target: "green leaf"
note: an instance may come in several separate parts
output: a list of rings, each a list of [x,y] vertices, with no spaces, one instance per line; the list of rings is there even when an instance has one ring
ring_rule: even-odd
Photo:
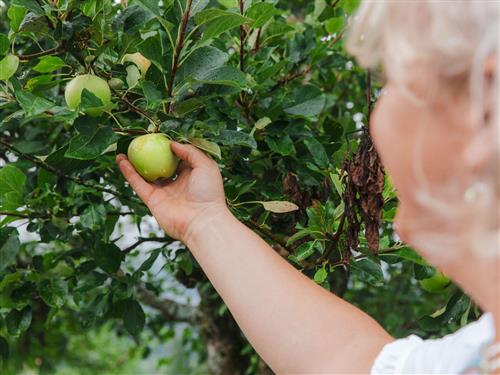
[[[8,227],[0,228],[0,274],[2,274],[4,270],[14,262],[17,255],[20,249],[20,243],[17,230],[14,228]]]
[[[32,320],[32,312],[29,306],[20,311],[15,309],[10,311],[6,318],[6,322],[9,335],[17,337],[18,336],[29,328]]]
[[[190,16],[194,16],[205,8],[209,4],[209,0],[193,0],[192,2]]]
[[[18,90],[15,94],[18,101],[27,116],[35,116],[41,114],[54,108],[56,105],[52,102],[44,98],[35,95],[29,92]]]
[[[265,140],[266,143],[271,150],[284,156],[295,155],[296,151],[293,141],[289,135],[285,134],[283,136],[276,138],[266,137]]]
[[[195,78],[194,81],[197,82],[208,84],[222,85],[234,87],[240,89],[247,87],[246,77],[244,73],[240,70],[234,67],[230,66],[223,66],[206,72],[206,75],[202,78]]]
[[[136,86],[141,78],[141,74],[137,66],[133,65],[130,65],[126,67],[127,74],[126,79],[127,84],[129,88],[130,89]]]
[[[19,58],[16,56],[12,55],[8,55],[3,58],[0,62],[0,80],[4,80],[5,81],[12,77],[16,72],[18,68],[19,64]]]
[[[10,19],[10,25],[11,29],[15,32],[19,31],[20,26],[27,12],[26,8],[21,6],[19,6],[11,5],[8,10],[7,14],[9,19]]]
[[[322,284],[326,279],[328,275],[328,274],[325,268],[324,267],[317,270],[314,275],[314,281],[319,284]]]
[[[362,280],[376,286],[381,285],[384,281],[383,273],[380,265],[372,260],[367,258],[365,258],[351,263],[351,268],[356,271],[356,272]]]
[[[123,320],[124,318],[124,325],[126,329],[132,336],[136,336],[143,330],[145,323],[145,315],[143,310],[141,306],[137,301],[133,300],[128,305],[124,313]]]
[[[344,17],[335,17],[328,19],[325,23],[325,27],[326,31],[330,34],[333,34],[339,32],[344,24]]]
[[[209,73],[211,71],[224,65],[228,60],[229,56],[224,52],[212,46],[205,46],[194,50],[182,64],[176,76],[176,81],[181,83],[187,80],[196,79],[204,79]]]
[[[37,2],[36,0],[12,0],[12,5],[22,6],[34,13],[34,14],[39,15],[44,15],[45,13],[43,9],[41,7]]]
[[[221,143],[225,145],[231,146],[238,145],[246,146],[255,149],[257,148],[257,144],[254,138],[245,132],[240,131],[221,129],[219,135],[216,139]]]
[[[78,284],[74,290],[76,292],[86,292],[96,288],[103,285],[109,277],[107,275],[96,271],[94,271],[84,275],[83,277],[78,280]]]
[[[329,163],[329,159],[323,146],[317,139],[313,137],[308,138],[304,139],[304,143],[309,151],[313,157],[315,163],[321,168],[327,168]]]
[[[347,14],[352,14],[355,12],[359,5],[361,0],[342,0],[341,7],[345,10]]]
[[[135,0],[135,3],[137,3],[143,8],[149,11],[154,15],[157,16],[161,16],[161,12],[158,3],[160,3],[156,0]]]
[[[296,261],[300,262],[308,258],[315,253],[315,251],[316,241],[311,241],[300,245],[295,251],[294,256],[296,260]]]
[[[118,137],[109,126],[101,126],[96,118],[86,116],[78,118],[75,122],[75,127],[78,133],[70,141],[68,150],[64,154],[65,157],[83,160],[96,159],[110,144],[117,142]]]
[[[122,262],[124,258],[124,255],[121,251],[115,244],[111,244],[99,243],[94,252],[94,257],[97,265],[103,270],[110,274],[114,273],[118,271]]]
[[[223,33],[241,25],[248,20],[240,14],[213,8],[199,12],[195,17],[196,24],[206,26],[201,39],[203,41],[216,37]]]
[[[32,69],[40,73],[47,73],[52,72],[65,66],[66,66],[65,62],[60,57],[54,56],[45,56],[41,58],[40,58],[39,62]]]
[[[261,27],[275,15],[279,13],[278,10],[274,4],[261,2],[252,5],[246,12],[245,16],[254,21],[249,24],[254,28],[258,28]]]
[[[57,279],[45,279],[41,281],[38,285],[38,291],[41,297],[46,304],[52,307],[60,308],[66,303],[68,295],[68,287],[66,282],[62,279]]]
[[[160,248],[152,251],[150,255],[141,265],[138,269],[137,272],[140,272],[147,271],[151,268],[158,257],[161,253],[162,248]]]
[[[106,210],[103,204],[90,204],[83,212],[80,217],[80,224],[85,228],[92,230],[97,230],[103,226],[106,219]]]
[[[125,62],[130,62],[134,64],[141,72],[141,78],[147,77],[146,76],[146,72],[147,73],[149,68],[151,65],[151,60],[150,60],[145,57],[140,52],[136,52],[134,53],[128,53],[122,57],[122,64]],[[151,39],[150,37],[148,40]]]
[[[2,336],[0,336],[0,360],[1,358],[4,362],[8,359],[9,355],[9,344],[7,340]]]
[[[288,246],[300,239],[305,237],[311,234],[312,233],[310,229],[309,228],[305,228],[300,230],[288,238],[286,245]]]
[[[268,126],[268,125],[272,123],[272,120],[268,117],[263,117],[261,118],[255,122],[254,127],[259,130],[261,130]]]
[[[103,104],[102,100],[93,93],[85,88],[84,87],[81,93],[81,97],[80,108],[83,110],[98,108],[103,106]]]
[[[326,101],[325,96],[318,87],[311,85],[307,85],[297,88],[294,92],[294,105],[284,109],[285,112],[291,115],[299,116],[309,118],[313,118],[321,113],[325,105]]]
[[[420,255],[410,248],[408,247],[404,247],[394,252],[382,253],[378,255],[383,258],[388,257],[394,257],[412,262],[422,266],[428,266],[428,264]]]
[[[201,138],[190,138],[189,141],[191,144],[211,154],[220,159],[221,159],[221,152],[220,148],[217,143],[209,141],[205,139]]]
[[[205,104],[204,102],[196,98],[189,98],[189,99],[179,102],[175,103],[173,110],[178,117],[182,117],[196,110],[201,107]]]
[[[9,51],[10,45],[10,41],[8,37],[5,34],[1,33],[0,34],[0,55],[4,55]]]
[[[24,194],[23,194],[26,178],[25,174],[17,168],[11,165],[6,165],[0,169],[0,208],[7,210],[14,210],[23,205],[24,203],[23,198]]]

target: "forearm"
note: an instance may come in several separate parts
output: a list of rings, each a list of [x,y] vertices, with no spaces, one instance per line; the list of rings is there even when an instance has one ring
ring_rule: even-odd
[[[188,246],[253,346],[271,368],[277,373],[330,373],[351,372],[368,373],[375,357],[385,343],[392,339],[380,326],[367,315],[314,283],[278,255],[271,247],[228,212],[223,212],[215,215],[205,222],[196,223],[187,241]]]

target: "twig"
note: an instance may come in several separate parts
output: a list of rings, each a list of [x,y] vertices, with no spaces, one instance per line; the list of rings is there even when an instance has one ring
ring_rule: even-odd
[[[187,322],[195,323],[199,315],[199,312],[197,308],[186,304],[182,304],[172,300],[159,297],[142,285],[136,287],[138,299],[144,304],[160,312],[162,316],[166,321]]]
[[[244,62],[244,58],[245,50],[244,45],[246,37],[246,32],[244,26],[245,25],[240,25],[240,44],[239,59],[239,63],[240,69],[243,73],[245,69]],[[240,13],[243,17],[244,13],[244,0],[239,0],[239,5]]]
[[[192,3],[192,0],[187,0],[187,5],[182,17],[179,33],[173,57],[170,79],[167,86],[167,91],[169,96],[172,97],[175,82],[175,78],[179,67],[179,61],[182,50],[184,46],[187,25],[190,15]],[[170,103],[167,103],[166,112],[170,112]]]
[[[8,216],[22,218],[28,219],[41,218],[45,218],[49,217],[47,214],[37,213],[14,212],[6,211],[0,211],[0,216]]]
[[[158,131],[159,125],[145,110],[143,110],[132,103],[125,97],[120,97],[120,101],[124,103],[132,110],[140,114],[149,120],[157,129]]]
[[[17,55],[17,56],[20,60],[27,61],[31,60],[48,55],[55,55],[60,54],[64,52],[64,47],[60,45],[51,49],[50,49],[36,53],[24,55]]]
[[[245,223],[249,224],[251,226],[273,241],[278,244],[290,253],[292,253],[293,252],[289,250],[286,245],[286,242],[276,237],[274,233],[268,229],[264,227],[263,227],[253,220],[245,220]]]
[[[123,254],[127,254],[131,252],[133,250],[139,245],[145,242],[168,242],[172,240],[168,237],[139,237],[137,241],[135,243],[124,249],[122,251]]]
[[[132,129],[113,128],[112,129],[114,132],[130,134],[135,135],[140,135],[149,134],[146,130]]]
[[[260,48],[260,40],[262,28],[258,28],[256,37],[255,44],[253,50],[253,52],[258,52]]]
[[[372,94],[371,85],[371,75],[370,71],[367,72],[366,81],[366,89],[365,94],[367,106],[367,126],[366,126],[369,131],[370,128],[370,120],[372,109],[371,92]]]
[[[345,211],[341,214],[339,225],[334,235],[329,238],[330,243],[328,245],[327,250],[326,248],[324,255],[321,257],[324,259],[328,259],[330,254],[337,245],[341,235],[342,235],[346,219],[346,215]]]
[[[328,48],[330,48],[334,45],[340,40],[341,40],[344,35],[346,31],[345,29],[344,29],[337,34],[335,38],[330,41],[328,45]]]
[[[111,194],[119,198],[130,200],[131,198],[127,196],[113,190],[104,187],[99,185],[93,184],[86,182],[79,178],[71,176],[39,159],[28,154],[24,153],[0,137],[0,145],[2,145],[6,148],[20,157],[31,162],[36,165],[60,177],[74,182],[80,185],[103,192]]]

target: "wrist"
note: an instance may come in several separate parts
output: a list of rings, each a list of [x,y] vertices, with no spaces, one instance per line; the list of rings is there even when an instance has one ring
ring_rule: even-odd
[[[182,241],[189,249],[193,248],[207,230],[214,226],[218,226],[222,222],[233,219],[234,217],[225,204],[215,204],[206,207],[193,218],[189,224],[184,236],[183,235]]]

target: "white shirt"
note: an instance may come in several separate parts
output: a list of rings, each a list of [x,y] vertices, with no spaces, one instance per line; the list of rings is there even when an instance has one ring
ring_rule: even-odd
[[[485,346],[491,343],[494,338],[494,325],[492,315],[487,312],[479,320],[462,328],[456,332],[439,339],[424,340],[415,335],[400,339],[386,345],[376,359],[371,372],[372,375],[405,374],[462,374],[467,370],[478,366],[481,352]]]

